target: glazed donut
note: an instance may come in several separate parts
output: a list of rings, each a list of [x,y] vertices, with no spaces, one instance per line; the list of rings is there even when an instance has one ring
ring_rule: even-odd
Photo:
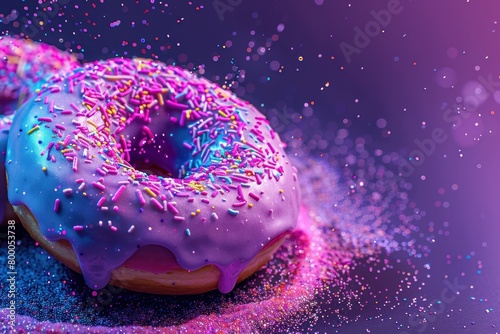
[[[14,112],[30,97],[38,85],[48,76],[57,73],[57,71],[69,71],[80,65],[71,55],[61,51],[54,47],[41,43],[35,43],[31,41],[16,39],[5,36],[0,36],[0,155],[0,223],[4,220],[4,216],[10,217],[9,213],[12,209],[7,201],[5,173],[5,169],[4,165],[6,152],[7,136]]]
[[[181,69],[150,60],[117,58],[88,64],[64,76],[56,76],[44,85],[37,95],[23,106],[12,124],[7,153],[8,197],[26,228],[41,245],[70,268],[83,273],[87,286],[99,290],[109,283],[137,291],[166,294],[186,294],[199,293],[218,288],[223,293],[231,292],[237,282],[247,277],[267,262],[286,235],[296,227],[300,204],[300,195],[296,171],[288,160],[279,137],[271,128],[267,120],[256,108],[215,84]]]

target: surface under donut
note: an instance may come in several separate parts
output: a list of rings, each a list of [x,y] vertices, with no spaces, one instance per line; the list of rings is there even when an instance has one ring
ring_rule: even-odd
[[[264,116],[251,105],[205,79],[197,77],[179,68],[148,60],[111,59],[86,65],[63,77],[54,77],[22,109],[22,115],[14,120],[9,138],[7,161],[10,202],[20,211],[27,208],[38,224],[43,235],[49,241],[66,240],[72,246],[87,284],[94,289],[100,289],[108,283],[113,272],[134,255],[141,247],[155,245],[170,250],[181,268],[192,272],[208,265],[220,270],[218,289],[224,293],[232,290],[241,273],[268,243],[296,226],[300,197],[296,173],[285,155],[279,136],[273,132]]]
[[[12,209],[7,201],[5,171],[4,167],[8,134],[14,113],[29,97],[33,95],[36,88],[41,85],[45,78],[60,71],[70,71],[80,65],[73,56],[47,44],[33,42],[29,40],[17,39],[6,36],[0,36],[0,225],[5,217],[10,218]]]

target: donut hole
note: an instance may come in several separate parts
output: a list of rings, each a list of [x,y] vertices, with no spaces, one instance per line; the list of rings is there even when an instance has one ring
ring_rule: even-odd
[[[187,170],[189,167],[189,162],[196,160],[184,143],[189,141],[191,135],[188,129],[175,127],[170,123],[165,121],[165,117],[154,117],[148,125],[148,129],[154,134],[153,137],[148,136],[148,131],[144,131],[145,123],[130,124],[126,130],[124,135],[127,139],[129,148],[128,155],[121,155],[129,164],[137,170],[149,174],[161,176],[167,178],[179,178],[183,174],[179,172],[183,166]]]

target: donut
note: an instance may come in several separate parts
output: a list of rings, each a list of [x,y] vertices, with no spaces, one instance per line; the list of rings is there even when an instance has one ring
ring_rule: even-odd
[[[8,202],[7,197],[7,186],[5,174],[5,162],[8,136],[11,124],[12,124],[13,114],[9,115],[0,115],[0,225],[6,222],[5,218],[9,218],[14,216],[12,208]]]
[[[54,47],[41,43],[37,43],[27,40],[22,40],[0,35],[0,155],[0,223],[4,220],[4,216],[12,217],[11,208],[7,201],[5,173],[5,169],[4,164],[7,145],[7,136],[14,112],[30,97],[37,86],[48,76],[57,73],[57,71],[69,71],[79,66],[78,62],[71,55],[61,51]]]
[[[230,292],[238,282],[252,274],[268,261],[285,237],[296,228],[300,205],[300,193],[296,171],[285,154],[283,144],[266,119],[254,106],[206,79],[179,68],[151,60],[116,58],[87,64],[67,74],[52,77],[21,109],[12,122],[7,152],[8,197],[23,224],[30,233],[48,252],[74,270],[82,273],[88,286],[98,291],[109,283],[136,291],[163,294],[195,294],[217,289],[224,294]]]

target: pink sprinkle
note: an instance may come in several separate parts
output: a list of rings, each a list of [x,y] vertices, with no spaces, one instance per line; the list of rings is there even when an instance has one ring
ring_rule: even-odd
[[[105,197],[101,197],[97,204],[98,207],[103,207],[101,206],[105,203],[106,199]]]
[[[233,204],[233,207],[240,207],[244,206],[247,202],[248,201],[241,201],[243,202],[238,202]]]
[[[73,163],[72,170],[75,172],[77,172],[78,168],[77,167],[78,158],[76,157],[73,158]]]
[[[163,211],[163,205],[155,198],[151,198],[151,204],[152,202],[154,206],[160,210]]]
[[[176,208],[172,203],[168,203],[167,206],[168,210],[175,215],[176,214],[180,213],[179,212]]]
[[[140,203],[141,203],[142,207],[146,202],[142,194],[141,190],[137,189],[136,192],[138,198]]]
[[[149,127],[145,126],[143,126],[142,130],[147,134],[150,139],[154,139],[154,136],[152,132]]]
[[[125,185],[122,185],[116,192],[112,198],[112,201],[115,202],[116,202],[121,195],[122,195],[126,188]]]
[[[180,216],[174,216],[174,220],[177,221],[183,221],[186,219],[184,217]]]
[[[63,142],[64,146],[68,146],[68,144],[69,144],[71,140],[71,136],[69,135],[67,135]]]
[[[102,184],[94,181],[93,183],[92,181],[92,185],[96,188],[102,191],[106,190],[105,189],[105,186]]]
[[[245,201],[245,198],[242,190],[242,186],[239,184],[238,183],[237,189],[238,195],[238,199],[242,200],[240,201]]]
[[[203,198],[202,197],[201,202],[209,204],[207,203],[211,203],[210,202],[208,199],[204,198]]]
[[[105,176],[107,174],[103,169],[99,168],[97,168],[96,171],[97,173],[103,176]]]
[[[39,117],[38,120],[44,122],[51,122],[53,121],[52,118],[46,117]]]
[[[276,151],[272,145],[270,145],[272,144],[268,142],[267,144],[270,149],[272,153],[275,153]]]
[[[115,232],[117,231],[117,227],[113,226],[111,226],[110,229]]]
[[[250,191],[248,195],[255,200],[258,201],[260,200],[260,197],[257,195],[251,192]]]
[[[84,227],[80,225],[76,225],[73,227],[74,231],[81,231],[85,228]]]
[[[60,206],[60,201],[61,203],[60,199],[56,199],[54,203],[54,209],[53,207],[54,212],[57,212],[55,213],[59,212]]]
[[[259,174],[257,173],[256,172],[255,177],[256,181],[259,186],[262,182],[262,180]]]

